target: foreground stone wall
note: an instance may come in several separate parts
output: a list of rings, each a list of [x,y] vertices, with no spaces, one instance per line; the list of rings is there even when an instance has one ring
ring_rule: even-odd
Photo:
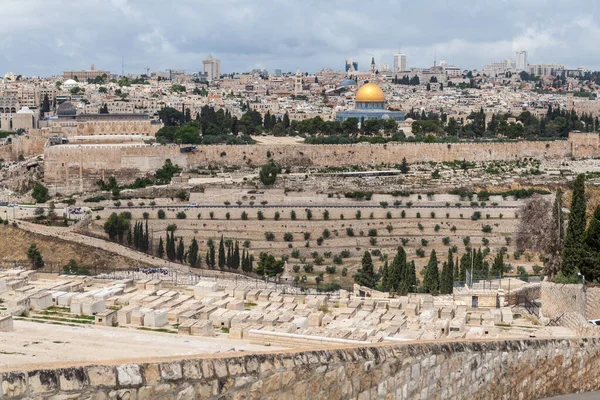
[[[54,368],[48,366],[33,370],[7,370],[0,375],[0,399],[49,398],[57,394],[59,398],[106,399],[262,399],[487,399],[536,399],[562,394],[600,389],[600,338],[593,339],[559,340],[493,341],[384,345],[313,351],[217,356],[211,358],[171,359],[132,363],[124,365],[88,365]]]

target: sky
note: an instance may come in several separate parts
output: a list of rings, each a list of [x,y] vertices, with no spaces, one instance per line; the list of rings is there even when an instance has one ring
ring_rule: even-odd
[[[152,72],[180,68],[192,73],[202,69],[202,61],[210,54],[220,59],[222,73],[240,72],[255,69],[314,72],[326,67],[341,70],[347,57],[359,61],[359,70],[367,70],[373,56],[378,64],[386,63],[393,67],[393,53],[407,53],[408,67],[431,67],[435,58],[466,69],[480,68],[485,63],[515,57],[515,51],[522,49],[529,51],[529,63],[561,63],[571,68],[583,66],[600,71],[600,53],[597,46],[600,38],[600,2],[593,0],[474,0],[467,2],[452,0],[98,0],[1,0],[0,49],[0,74],[7,72],[29,76],[53,76],[68,70],[88,69],[90,65],[116,73],[121,73],[123,58],[126,73],[142,74],[148,66]]]

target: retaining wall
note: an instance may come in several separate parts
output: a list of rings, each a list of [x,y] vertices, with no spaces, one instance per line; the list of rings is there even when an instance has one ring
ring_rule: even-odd
[[[184,359],[168,359],[129,363],[125,365],[107,364],[102,365],[40,366],[30,370],[10,368],[0,375],[0,397],[4,399],[51,398],[122,399],[270,399],[526,399],[531,400],[562,394],[600,389],[600,338],[589,339],[559,340],[492,341],[402,344],[263,354],[236,354]]]

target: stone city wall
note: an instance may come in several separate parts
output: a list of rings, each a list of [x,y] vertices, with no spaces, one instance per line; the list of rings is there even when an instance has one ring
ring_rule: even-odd
[[[57,186],[57,191],[65,194],[91,189],[97,180],[114,175],[121,182],[131,182],[137,177],[145,176],[160,167],[168,157],[175,163],[184,167],[224,166],[255,167],[268,163],[268,152],[281,166],[334,167],[357,165],[368,166],[386,166],[399,164],[405,156],[408,162],[455,161],[517,160],[526,158],[539,159],[561,159],[583,154],[588,157],[600,154],[598,135],[582,134],[572,134],[568,141],[488,143],[430,144],[425,143],[333,145],[244,145],[234,146],[226,145],[200,146],[192,153],[180,153],[178,146],[142,145],[119,145],[101,144],[82,146],[75,145],[49,146],[44,150],[46,183]]]
[[[600,319],[600,309],[598,306],[600,303],[600,287],[590,286],[585,287],[580,284],[557,284],[549,282],[541,282],[541,289],[542,312],[544,317],[552,318],[567,313],[578,313],[587,320]]]
[[[232,354],[182,359],[172,358],[125,364],[38,366],[33,369],[17,369],[5,366],[0,378],[0,399],[48,398],[125,399],[270,399],[536,399],[571,393],[600,389],[600,338],[461,342],[378,345],[321,350],[279,352],[267,354]]]

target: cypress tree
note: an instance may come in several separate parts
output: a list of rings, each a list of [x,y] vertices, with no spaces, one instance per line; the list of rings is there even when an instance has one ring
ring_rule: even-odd
[[[584,236],[583,247],[580,253],[581,264],[580,271],[588,281],[596,281],[600,276],[600,205],[595,210]]]
[[[127,245],[131,247],[133,243],[132,233],[131,228],[131,224],[130,224],[127,235]]]
[[[185,249],[183,239],[181,236],[180,239],[177,249],[177,258],[182,264],[185,260]]]
[[[416,291],[417,284],[416,271],[416,266],[414,261],[410,261],[412,262],[407,266],[406,271],[406,275],[407,277],[406,282],[407,292],[412,293]]]
[[[227,268],[232,269],[233,269],[233,260],[232,247],[233,246],[229,245],[227,247],[227,255],[226,262]]]
[[[566,278],[575,275],[579,270],[581,261],[580,258],[583,241],[583,237],[586,225],[586,219],[585,178],[584,174],[579,174],[575,181],[574,185],[569,218],[563,249],[561,271]]]
[[[173,232],[171,232],[170,238],[168,234],[167,237],[167,249],[166,247],[167,256],[170,261],[174,261],[176,258],[175,240]]]
[[[394,291],[402,293],[406,293],[407,288],[405,284],[403,285],[406,268],[406,254],[405,250],[401,247],[399,247],[392,263],[393,267],[390,272],[390,287],[392,287]]]
[[[225,251],[223,237],[222,235],[221,238],[219,245],[218,256],[218,263],[219,269],[224,269],[226,265],[226,261],[225,256],[226,258]]]
[[[208,243],[209,247],[209,258],[210,266],[213,270],[216,266],[215,250],[214,241],[211,239],[209,239]]]
[[[432,250],[428,264],[425,271],[423,284],[423,288],[429,293],[439,293],[439,274],[438,263],[436,254],[435,250]]]
[[[237,270],[240,266],[240,254],[239,241],[236,241],[233,255],[233,268]]]
[[[158,257],[162,259],[164,255],[165,249],[164,251],[164,246],[162,237],[160,237],[157,253]]]
[[[389,278],[389,273],[388,262],[387,259],[384,263],[382,270],[382,280],[381,287],[383,292],[388,292],[390,291]]]
[[[440,294],[448,294],[447,292],[448,282],[447,282],[449,266],[447,261],[444,261],[442,267],[442,271],[440,281]]]
[[[144,251],[147,252],[150,250],[149,232],[148,225],[148,220],[146,220],[145,227],[144,242],[143,240]]]
[[[207,250],[205,258],[205,262],[207,266],[207,268],[212,268],[212,266],[210,262],[209,251]]]
[[[195,237],[194,237],[190,245],[188,252],[188,260],[189,264],[193,267],[198,267],[200,259],[198,256],[198,250],[199,250],[197,241],[196,241]]]
[[[357,284],[371,288],[374,288],[376,283],[376,279],[374,271],[373,262],[370,254],[367,250],[363,256],[361,264],[363,265],[360,270],[355,274],[354,279]]]
[[[492,267],[492,274],[496,277],[502,277],[504,272],[504,254],[501,250],[500,252],[498,252],[494,260]]]

